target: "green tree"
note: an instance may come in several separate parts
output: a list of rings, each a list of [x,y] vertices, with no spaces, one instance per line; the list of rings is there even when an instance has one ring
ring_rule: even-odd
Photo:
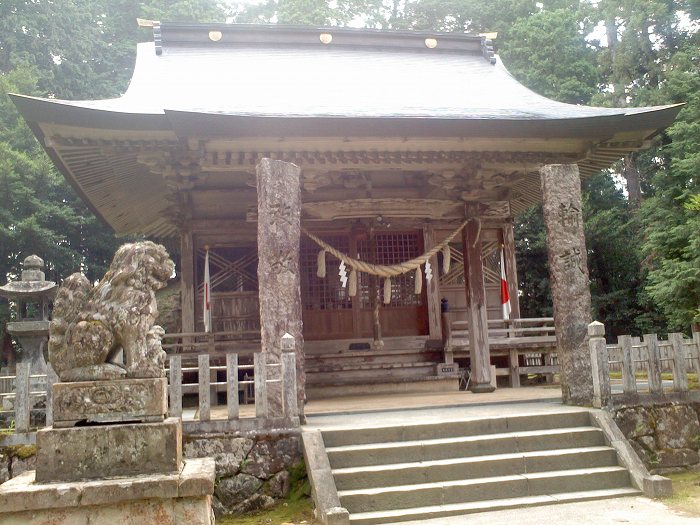
[[[516,257],[519,281],[519,296],[521,317],[547,317],[553,314],[551,291],[549,280],[547,243],[542,206],[538,205],[533,207],[517,216],[515,222]]]
[[[29,254],[36,253],[46,260],[48,278],[58,281],[74,271],[81,270],[92,280],[100,279],[120,241],[109,229],[96,219],[53,166],[6,95],[10,92],[70,99],[95,99],[119,96],[126,88],[133,69],[136,43],[140,40],[151,40],[151,33],[137,28],[136,18],[166,19],[170,21],[225,21],[226,10],[213,0],[185,0],[165,2],[128,0],[76,0],[57,2],[49,0],[9,0],[0,2],[0,281],[17,276],[21,261]],[[0,336],[10,313],[4,301],[0,306]]]
[[[686,329],[691,322],[697,322],[700,308],[700,215],[693,205],[700,190],[700,181],[697,175],[700,171],[700,62],[696,46],[690,45],[685,50],[677,52],[668,67],[668,71],[662,94],[669,102],[687,99],[687,104],[668,133],[671,140],[663,147],[654,160],[656,168],[650,181],[650,195],[643,204],[641,211],[645,236],[643,251],[648,269],[647,291],[651,298],[663,309],[673,329]]]
[[[581,25],[580,12],[568,9],[558,9],[550,11],[545,10],[514,22],[507,32],[506,42],[502,46],[501,55],[506,65],[521,82],[541,95],[564,102],[581,104],[588,103],[598,87],[599,78],[596,67],[595,50],[586,42],[584,29]]]

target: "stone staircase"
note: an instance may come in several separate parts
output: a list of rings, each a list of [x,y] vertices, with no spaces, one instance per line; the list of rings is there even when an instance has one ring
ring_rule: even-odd
[[[607,445],[602,431],[592,425],[588,411],[564,411],[558,413],[513,416],[384,427],[320,429],[341,505],[350,512],[350,524],[380,524],[519,507],[617,497],[640,494],[631,484],[629,472],[619,464],[615,450]]]
[[[372,349],[366,340],[306,341],[305,347],[306,393],[308,399],[322,399],[332,397],[351,395],[418,392],[457,391],[459,382],[456,376],[446,377],[437,375],[437,364],[443,362],[444,356],[442,349],[427,347],[427,337],[410,336],[404,337],[385,338],[383,349]]]

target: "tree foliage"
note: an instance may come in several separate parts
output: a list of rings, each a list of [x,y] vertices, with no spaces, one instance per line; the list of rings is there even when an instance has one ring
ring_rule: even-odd
[[[54,167],[14,107],[6,93],[73,99],[97,99],[119,96],[127,87],[135,57],[135,44],[140,40],[149,40],[152,35],[137,28],[136,18],[165,17],[175,21],[225,21],[226,13],[217,3],[207,0],[186,0],[167,2],[124,0],[76,0],[57,2],[49,0],[10,0],[0,2],[0,282],[17,277],[21,261],[34,252],[46,261],[47,278],[58,281],[72,272],[82,270],[92,281],[101,277],[120,242],[107,227],[97,220]],[[4,301],[0,306],[0,338],[10,313]]]

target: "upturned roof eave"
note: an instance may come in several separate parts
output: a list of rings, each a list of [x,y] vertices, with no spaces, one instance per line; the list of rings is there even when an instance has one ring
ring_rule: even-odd
[[[22,116],[29,122],[63,125],[78,128],[113,130],[170,131],[181,137],[191,135],[219,137],[278,137],[282,136],[309,137],[321,136],[434,137],[506,137],[510,138],[540,136],[544,138],[593,138],[636,130],[663,129],[672,123],[683,106],[679,104],[644,108],[631,108],[628,114],[585,116],[574,118],[526,118],[497,116],[468,118],[421,115],[406,116],[388,115],[367,116],[319,115],[315,116],[242,114],[219,112],[174,110],[164,109],[162,113],[117,111],[101,108],[94,103],[86,104],[14,94],[9,94]]]

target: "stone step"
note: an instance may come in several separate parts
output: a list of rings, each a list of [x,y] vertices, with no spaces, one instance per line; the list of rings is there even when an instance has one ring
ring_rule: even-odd
[[[334,367],[338,366],[345,367],[349,367],[367,364],[388,364],[412,362],[427,362],[434,363],[443,362],[444,358],[444,354],[442,352],[419,349],[421,350],[406,350],[391,352],[356,352],[338,353],[310,356],[306,356],[305,361],[305,369],[329,366]]]
[[[336,363],[330,362],[312,365],[305,364],[305,370],[307,374],[317,374],[322,377],[326,374],[333,372],[338,372],[350,376],[350,372],[382,371],[382,372],[394,370],[416,368],[427,368],[433,372],[435,371],[436,362],[430,361],[385,362],[383,361],[376,362]]]
[[[332,470],[338,491],[390,486],[401,480],[403,484],[414,484],[471,479],[483,477],[504,476],[528,473],[599,467],[617,465],[617,457],[614,449],[606,446],[572,448],[550,451],[540,451],[483,456],[381,465],[343,468]]]
[[[432,483],[416,484],[337,491],[342,506],[352,514],[441,505],[500,499],[505,495],[511,498],[519,498],[564,493],[621,488],[630,486],[629,475],[625,468],[617,466],[602,467],[533,473]]]
[[[353,344],[371,345],[368,350],[354,351],[355,352],[363,352],[367,354],[375,352],[381,352],[404,351],[408,349],[415,350],[421,350],[425,348],[427,340],[427,336],[404,336],[400,337],[391,337],[383,339],[384,345],[382,349],[375,350],[371,348],[372,342],[371,338],[348,339],[342,340],[304,341],[304,348],[306,356],[315,356],[321,354],[327,354],[353,352],[349,347]]]
[[[641,494],[638,490],[628,487],[621,488],[594,490],[589,491],[509,498],[481,501],[466,502],[380,511],[356,513],[350,515],[350,524],[355,525],[373,525],[418,520],[425,520],[449,516],[464,515],[474,513],[526,507],[540,505],[545,505],[631,496]],[[467,518],[464,523],[469,523]]]
[[[385,382],[399,381],[409,379],[436,376],[436,368],[434,363],[406,363],[402,365],[398,364],[392,365],[385,364],[378,367],[372,367],[358,368],[325,372],[307,372],[306,384],[310,386],[329,385],[358,384],[363,384],[368,381]]]
[[[388,426],[384,427],[350,428],[344,427],[324,429],[323,434],[324,444],[329,447],[387,442],[414,441],[432,438],[438,436],[443,438],[498,434],[519,431],[541,430],[568,427],[582,427],[591,425],[588,412],[584,410],[561,410],[563,411],[545,415],[539,414],[526,414],[503,417],[489,417],[476,419]]]
[[[311,385],[307,383],[306,390],[307,399],[312,400],[338,397],[391,394],[412,394],[446,392],[459,392],[459,381],[457,377],[435,376],[426,376],[424,377],[410,377],[389,382],[383,377],[367,378],[360,383],[356,381],[350,382],[340,381],[334,384]]]
[[[594,427],[587,426],[491,434],[451,437],[445,438],[336,446],[326,448],[331,467],[335,469],[342,468],[375,465],[404,463],[408,461],[428,461],[484,455],[491,455],[571,448],[573,446],[579,447],[602,446],[606,444],[602,431]]]

